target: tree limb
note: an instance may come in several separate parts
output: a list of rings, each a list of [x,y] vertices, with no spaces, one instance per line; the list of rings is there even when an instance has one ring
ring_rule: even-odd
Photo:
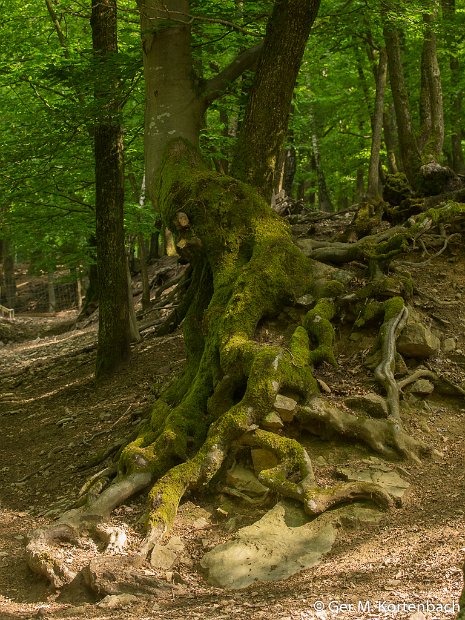
[[[242,52],[226,67],[214,77],[208,80],[205,84],[203,95],[204,104],[207,106],[214,100],[221,96],[231,83],[243,74],[247,70],[254,69],[262,49],[264,43],[260,43]]]

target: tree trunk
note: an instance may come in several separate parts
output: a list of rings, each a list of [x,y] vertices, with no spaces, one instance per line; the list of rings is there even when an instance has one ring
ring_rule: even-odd
[[[56,313],[56,299],[54,281],[54,273],[49,271],[47,275],[48,293],[48,312],[52,313]]]
[[[376,94],[372,127],[372,139],[368,178],[367,197],[375,200],[379,198],[379,175],[380,153],[383,125],[384,97],[386,81],[387,65],[386,49],[382,48],[380,52],[379,61],[376,79]]]
[[[418,187],[421,165],[421,157],[411,119],[410,107],[402,64],[400,40],[400,33],[396,26],[387,21],[384,26],[384,35],[386,47],[390,82],[397,122],[400,152],[401,159],[404,171],[412,187]]]
[[[271,202],[276,165],[287,134],[288,120],[294,87],[311,27],[319,9],[320,0],[276,0],[271,18],[268,23],[265,41],[259,60],[242,128],[237,144],[231,172],[233,176],[246,182],[257,188],[265,199]]]
[[[314,118],[312,117],[311,123],[312,129],[311,143],[312,145],[312,155],[313,163],[317,176],[318,198],[318,204],[321,211],[328,212],[332,212],[334,209],[329,192],[327,187],[326,180],[320,157],[319,140],[316,131]]]
[[[462,124],[463,113],[462,108],[463,94],[461,65],[457,55],[457,49],[462,35],[459,34],[461,25],[458,21],[456,11],[455,0],[442,0],[443,18],[445,30],[445,38],[449,55],[450,77],[450,93],[451,127],[452,167],[456,173],[465,174],[465,162],[462,144],[463,135]]]
[[[148,196],[154,202],[153,185],[168,137],[185,139],[194,145],[198,145],[205,107],[199,93],[200,88],[193,67],[191,47],[189,12],[189,0],[137,0],[140,13],[145,85],[145,130],[144,134],[145,154],[145,169]],[[176,21],[169,21],[174,11]]]
[[[424,39],[421,60],[420,118],[421,122],[419,145],[424,163],[440,161],[444,140],[444,123],[442,91],[440,70],[437,57],[436,35],[434,30],[435,14],[429,13],[423,15],[424,27]]]
[[[6,306],[11,309],[15,309],[16,305],[16,290],[15,267],[15,260],[12,246],[10,241],[4,240],[2,244],[2,251],[3,287],[2,293],[5,299]]]
[[[95,98],[101,113],[94,130],[95,167],[96,185],[96,231],[97,263],[99,286],[99,327],[96,369],[96,378],[112,374],[117,368],[129,358],[130,347],[127,268],[124,241],[124,227],[123,210],[124,202],[123,139],[120,118],[120,106],[117,100],[118,84],[114,62],[117,52],[117,23],[116,0],[92,0],[92,14],[91,21],[94,56],[97,64],[106,75],[106,79],[97,79],[95,86]]]
[[[399,169],[396,156],[397,144],[397,135],[395,121],[395,114],[392,104],[384,113],[383,127],[385,144],[387,153],[387,163],[389,174],[395,174],[399,172]]]

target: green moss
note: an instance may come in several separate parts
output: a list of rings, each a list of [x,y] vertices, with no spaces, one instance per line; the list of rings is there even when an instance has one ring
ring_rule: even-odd
[[[311,365],[316,365],[325,360],[336,367],[337,363],[334,356],[333,347],[335,336],[334,328],[331,321],[335,314],[335,304],[333,300],[328,298],[324,298],[319,300],[314,308],[308,312],[304,320],[304,327],[315,342],[316,348],[310,352],[309,360]]]
[[[383,304],[379,302],[374,300],[369,300],[360,312],[359,316],[353,325],[360,328],[369,323],[378,317],[382,313],[383,309]]]
[[[385,323],[398,316],[400,312],[401,312],[405,305],[404,298],[397,296],[387,300],[384,303],[384,321]]]

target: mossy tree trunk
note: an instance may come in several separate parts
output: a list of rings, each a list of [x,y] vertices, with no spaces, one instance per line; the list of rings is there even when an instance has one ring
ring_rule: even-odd
[[[99,326],[96,368],[96,377],[100,378],[111,374],[129,358],[130,350],[129,314],[123,215],[124,195],[123,154],[123,137],[120,119],[120,106],[115,95],[118,91],[118,82],[114,62],[117,52],[117,23],[116,0],[93,0],[91,21],[94,56],[96,63],[95,97],[99,105],[99,115],[94,130],[95,171],[96,179],[96,240],[99,299]],[[100,66],[107,79],[101,79],[96,66]]]

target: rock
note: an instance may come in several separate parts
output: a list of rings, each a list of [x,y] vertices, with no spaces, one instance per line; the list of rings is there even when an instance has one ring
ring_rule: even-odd
[[[317,382],[319,387],[321,391],[325,393],[330,394],[332,393],[331,389],[327,384],[326,382],[321,379],[317,378]]]
[[[237,464],[227,472],[226,479],[226,484],[251,497],[258,497],[266,495],[268,492],[268,488],[262,485],[254,473],[240,464]]]
[[[200,517],[194,521],[192,525],[193,529],[198,530],[204,529],[210,526],[210,524],[208,520],[204,517]]]
[[[420,379],[415,381],[410,388],[410,393],[417,394],[422,396],[426,396],[430,394],[434,391],[434,385],[429,380],[425,379]]]
[[[389,494],[401,500],[410,486],[408,482],[401,478],[397,472],[393,471],[386,471],[388,466],[377,466],[367,469],[359,470],[348,468],[342,468],[338,470],[338,474],[345,480],[350,481],[359,481],[372,482],[377,484],[384,488]]]
[[[410,616],[409,616],[408,620],[426,620],[426,616],[420,611],[418,611],[416,612]]]
[[[291,398],[285,396],[281,394],[277,394],[274,405],[274,408],[278,413],[280,417],[283,422],[292,422],[297,405],[297,401]]]
[[[309,523],[302,508],[296,506],[286,501],[279,503],[256,523],[240,529],[233,540],[218,546],[204,555],[200,565],[208,572],[208,581],[217,586],[235,589],[246,587],[257,580],[274,581],[284,579],[301,570],[318,564],[322,556],[330,551],[336,537],[337,530],[332,521],[333,514],[325,514]]]
[[[97,605],[98,607],[108,609],[115,609],[125,607],[135,603],[139,600],[137,596],[129,594],[122,594],[118,595],[108,595],[100,601]]]
[[[224,544],[218,546],[204,555],[200,563],[202,568],[207,571],[208,581],[217,586],[234,589],[243,588],[258,580],[273,581],[284,579],[302,570],[319,564],[325,554],[331,550],[341,525],[352,527],[376,523],[382,518],[382,512],[375,509],[355,505],[345,506],[325,513],[309,521],[302,507],[284,499],[255,523],[237,531],[233,539]]]
[[[344,403],[356,412],[362,413],[375,418],[388,418],[388,409],[384,398],[374,393],[369,393],[364,395],[356,395],[345,398]]]
[[[171,569],[180,559],[185,550],[185,546],[181,538],[176,536],[169,539],[166,545],[156,544],[153,549],[151,554],[150,561],[151,566],[155,569],[167,571]]]
[[[264,419],[262,423],[263,428],[267,430],[278,430],[284,427],[283,421],[277,413],[273,411],[268,414]]]
[[[306,308],[312,308],[315,303],[315,299],[311,294],[307,294],[302,296],[296,300],[296,305],[299,306]]]
[[[261,471],[265,469],[269,469],[274,467],[278,464],[278,460],[275,454],[268,450],[259,448],[251,449],[252,460],[255,474],[258,475]]]
[[[442,344],[442,351],[446,354],[454,352],[456,349],[456,342],[455,338],[450,337],[445,339],[444,340]]]
[[[397,350],[400,354],[409,358],[420,359],[426,358],[438,352],[440,348],[440,341],[421,321],[418,313],[414,309],[409,309],[409,317],[406,325],[397,341]]]

